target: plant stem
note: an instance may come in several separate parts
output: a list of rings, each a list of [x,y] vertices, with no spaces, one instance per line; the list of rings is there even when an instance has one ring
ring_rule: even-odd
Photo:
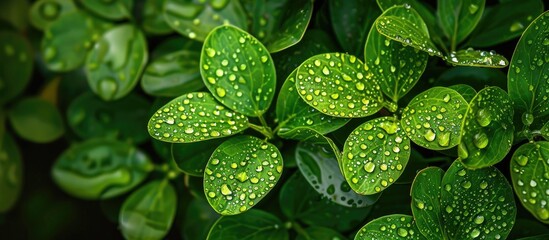
[[[264,126],[260,126],[250,123],[248,123],[248,125],[251,129],[255,130],[260,133],[267,137],[269,139],[275,138],[270,128]]]
[[[292,228],[300,235],[301,235],[306,238],[305,239],[309,240],[313,240],[311,238],[306,231],[302,228],[300,224],[295,221],[292,221],[291,224]]]

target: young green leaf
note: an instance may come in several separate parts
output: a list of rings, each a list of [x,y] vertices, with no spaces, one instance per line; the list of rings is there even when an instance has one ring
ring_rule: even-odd
[[[265,211],[253,209],[245,213],[235,216],[223,216],[216,221],[212,227],[208,235],[207,240],[230,240],[253,239],[289,240],[288,231],[285,229],[281,220],[277,217]]]
[[[174,30],[169,26],[164,17],[163,10],[164,1],[152,0],[146,0],[143,7],[143,14],[142,25],[143,29],[146,33],[159,34],[168,34]]]
[[[365,122],[355,129],[349,136],[345,142],[342,159],[342,168],[343,174],[353,190],[359,194],[368,195],[379,193],[391,185],[399,178],[407,164],[410,154],[410,141],[402,129],[399,122],[395,118],[389,117],[382,117]]]
[[[442,180],[441,201],[441,205],[443,217],[445,224],[445,230],[449,239],[505,239],[511,230],[515,221],[516,209],[514,198],[511,187],[501,172],[495,168],[491,167],[475,170],[467,170],[459,161],[455,161],[447,171]]]
[[[218,104],[210,93],[199,92],[197,93],[189,93],[172,100],[156,112],[149,121],[148,126],[149,134],[156,139],[167,142],[194,142],[233,135],[248,128],[248,118],[241,114],[233,112]]]
[[[296,239],[297,240],[313,240],[311,239],[320,240],[347,240],[347,238],[336,231],[329,228],[322,227],[316,226],[312,226],[304,230],[303,234],[299,234]]]
[[[200,70],[206,87],[212,92],[214,97],[223,104],[233,110],[248,116],[261,116],[269,107],[273,98],[276,85],[276,74],[273,61],[267,49],[255,38],[244,31],[229,25],[224,25],[213,30],[206,39],[203,46],[200,63],[201,67]]]
[[[162,239],[167,234],[171,227],[174,219],[177,207],[177,195],[174,188],[167,180],[161,181],[153,181],[142,187],[130,195],[124,202],[120,211],[119,220],[120,228],[122,233],[126,239]]]
[[[467,168],[474,169],[481,168],[493,165],[502,160],[510,150],[513,140],[514,127],[513,122],[513,110],[511,102],[506,92],[497,87],[489,87],[480,91],[470,103],[461,125],[460,142],[458,149],[458,153],[461,161]]]
[[[178,144],[176,143],[171,145],[171,157],[178,169],[188,175],[193,176],[202,177],[204,174],[204,170],[207,164],[208,160],[214,151],[225,139],[218,139],[220,138],[201,142]]]
[[[163,7],[164,18],[169,25],[175,30],[181,34],[191,39],[195,39],[199,41],[204,41],[209,32],[213,30],[214,28],[223,24],[230,24],[242,28],[246,28],[246,13],[238,0],[201,1],[173,0],[165,0]]]
[[[354,56],[340,53],[328,53],[313,56],[301,64],[297,72],[296,79],[296,87],[299,94],[305,102],[322,113],[328,115],[338,117],[355,118],[368,116],[373,114],[382,108],[383,98],[379,86],[372,73],[365,70],[364,64]]]
[[[405,45],[422,50],[432,55],[443,57],[443,55],[430,39],[428,28],[419,14],[407,4],[403,6],[395,6],[388,9],[376,20],[375,25],[377,30],[382,34]]]
[[[458,92],[449,88],[441,87],[434,87],[417,95],[408,105],[403,111],[402,115],[401,124],[410,139],[415,143],[425,148],[436,150],[442,150],[451,148],[456,146],[459,142],[461,122],[466,112],[468,104]]]
[[[448,86],[448,88],[452,89],[459,93],[464,99],[466,102],[470,102],[476,95],[477,94],[476,90],[472,87],[468,85],[464,84],[458,84],[454,85]]]
[[[55,21],[61,16],[66,14],[77,10],[73,0],[40,0],[35,2],[34,2],[30,9],[29,16],[30,23],[37,29],[43,30],[49,25]]]
[[[110,0],[106,1],[88,0],[79,0],[78,2],[82,4],[85,8],[101,17],[106,18],[110,20],[120,20],[126,18],[131,18],[133,8],[134,0]]]
[[[474,50],[471,48],[464,50],[459,50],[456,52],[451,52],[448,56],[444,57],[444,60],[449,63],[456,66],[465,66],[482,67],[499,68],[503,68],[508,65],[508,61],[504,56],[497,54],[493,51],[488,52],[480,50]]]
[[[450,45],[452,50],[468,36],[474,29],[480,20],[484,11],[485,4],[485,0],[439,0],[437,6],[437,18],[440,26],[445,35],[450,41]]]
[[[92,91],[107,101],[119,99],[128,94],[136,85],[148,59],[147,42],[144,36],[139,29],[132,25],[124,24],[116,27],[104,33],[87,56],[86,61],[86,73],[89,85]]]
[[[236,136],[224,142],[215,150],[210,159],[205,170],[204,179],[204,192],[210,205],[219,213],[223,215],[233,215],[242,213],[250,209],[266,196],[279,180],[283,169],[283,162],[279,150],[272,144],[251,136]]]
[[[364,51],[365,63],[372,73],[373,72],[381,85],[381,89],[385,95],[389,97],[396,102],[410,90],[417,82],[423,73],[427,64],[428,54],[417,49],[405,46],[398,42],[393,41],[380,33],[375,28],[371,28],[367,38]]]
[[[332,150],[322,145],[315,145],[310,143],[302,142],[297,146],[295,155],[299,169],[308,182],[317,192],[334,202],[347,207],[364,207],[373,205],[380,195],[364,196],[360,195],[352,191],[341,172],[337,158]]]
[[[20,94],[25,88],[29,82],[32,73],[33,65],[33,55],[30,44],[23,36],[14,32],[6,31],[0,31],[0,47],[4,50],[0,52],[0,76],[0,105],[2,105]]]
[[[406,239],[421,240],[426,239],[421,233],[417,227],[412,216],[399,214],[395,214],[382,217],[371,221],[360,229],[356,235],[354,239],[357,240],[382,239]]]
[[[546,224],[549,223],[549,210],[546,204],[549,199],[549,182],[546,180],[549,179],[549,172],[547,164],[547,159],[549,159],[549,142],[541,141],[542,142],[528,143],[523,145],[518,148],[513,155],[510,164],[513,187],[517,196],[524,207],[540,221]]]
[[[184,217],[183,224],[181,232],[184,239],[206,239],[211,227],[217,220],[220,216],[212,209],[205,199],[193,198],[188,205],[187,210]]]
[[[23,180],[22,173],[23,173],[21,155],[14,139],[9,134],[5,133],[0,136],[2,139],[0,142],[0,192],[2,193],[2,197],[0,197],[0,213],[4,213],[12,208],[19,197],[23,184]]]
[[[63,123],[62,117],[58,109],[54,105],[47,101],[39,98],[26,98],[18,102],[8,111],[8,117],[13,128],[18,135],[27,140],[39,143],[43,143],[50,142],[62,136],[65,130]]]
[[[153,167],[148,157],[142,151],[127,143],[114,140],[102,139],[93,139],[73,146],[62,153],[53,166],[52,173],[53,180],[66,192],[73,196],[85,199],[104,199],[114,197],[124,193],[132,189],[144,180]]]
[[[411,192],[412,202],[411,207],[417,227],[422,234],[428,239],[445,239],[444,224],[442,216],[440,204],[441,188],[441,183],[443,178],[444,172],[443,170],[437,167],[428,167],[418,172],[416,177],[412,185]]]

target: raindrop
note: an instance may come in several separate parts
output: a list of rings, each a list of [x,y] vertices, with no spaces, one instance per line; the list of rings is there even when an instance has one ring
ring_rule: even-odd
[[[232,192],[227,185],[228,184],[223,184],[221,187],[221,193],[226,196],[232,194]]]
[[[470,234],[471,237],[473,238],[477,238],[480,234],[480,230],[476,229],[473,229]]]
[[[425,140],[429,141],[430,142],[434,141],[436,137],[436,134],[435,134],[431,129],[427,130],[423,136],[424,136]]]
[[[476,115],[476,119],[479,125],[483,127],[484,127],[488,126],[491,122],[491,113],[486,109],[481,109],[477,111]]]
[[[470,14],[474,14],[478,11],[479,7],[478,5],[474,4],[470,4],[468,8]]]
[[[478,224],[482,224],[484,221],[484,216],[480,215],[478,215],[474,220],[475,223]]]
[[[375,164],[373,162],[369,162],[365,164],[364,167],[365,171],[368,171],[366,172],[372,173],[373,172],[375,168]]]
[[[406,237],[408,235],[408,231],[407,230],[403,228],[399,228],[397,231],[398,235],[402,237]]]
[[[519,157],[515,158],[515,162],[516,161],[518,165],[522,166],[526,166],[526,163],[527,165],[529,159],[528,158],[527,156],[521,155],[522,156],[517,156]]]
[[[484,133],[476,133],[473,138],[473,142],[476,147],[480,149],[485,149],[488,144],[489,140],[487,135]]]
[[[524,29],[524,25],[520,22],[515,22],[511,25],[509,30],[512,32],[516,32],[521,30]]]

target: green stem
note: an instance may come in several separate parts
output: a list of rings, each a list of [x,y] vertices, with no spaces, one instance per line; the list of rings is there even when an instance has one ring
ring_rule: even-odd
[[[304,239],[311,240],[312,240],[308,233],[302,228],[300,224],[295,221],[292,221],[291,224],[292,228],[300,235],[301,235],[306,238]]]
[[[384,100],[383,105],[386,109],[392,113],[394,113],[398,110],[398,106],[397,103],[396,103],[392,101],[385,101]]]
[[[264,126],[260,126],[250,123],[248,123],[248,126],[252,129],[262,134],[269,139],[275,138],[270,128]]]

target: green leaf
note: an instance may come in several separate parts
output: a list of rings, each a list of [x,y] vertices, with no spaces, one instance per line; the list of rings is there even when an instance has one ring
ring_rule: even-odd
[[[296,239],[297,240],[313,240],[311,239],[318,240],[347,240],[347,238],[336,231],[329,228],[314,226],[312,226],[304,230],[305,235],[299,234]]]
[[[346,181],[340,170],[338,160],[336,156],[332,150],[322,145],[315,145],[310,143],[302,142],[297,146],[295,155],[299,169],[311,186],[319,193],[325,197],[338,204],[348,207],[352,207],[359,208],[373,205],[379,197],[379,195],[367,196],[363,196],[354,192]]]
[[[532,21],[534,16],[541,14],[544,8],[543,5],[543,1],[537,0],[511,0],[513,1],[502,2],[493,6],[486,6],[485,13],[476,27],[468,42],[471,46],[480,47],[487,47],[502,43],[520,36],[524,30]]]
[[[442,210],[440,206],[441,187],[442,178],[443,180],[444,171],[437,167],[428,167],[418,172],[418,173],[412,185],[411,193],[412,201],[411,207],[416,224],[420,232],[428,239],[445,239],[444,226],[444,222],[442,218]]]
[[[549,235],[549,230],[546,225],[542,223],[534,218],[529,217],[527,218],[523,218],[517,217],[514,225],[512,230],[508,236],[508,239],[518,239],[530,236],[543,235]],[[543,239],[534,239],[537,240],[545,240]],[[534,240],[533,238],[529,240]]]
[[[164,1],[152,0],[146,0],[143,7],[143,19],[142,25],[143,29],[146,33],[157,34],[168,34],[174,30],[169,26],[164,17],[163,10]]]
[[[461,134],[460,143],[458,147],[458,153],[462,163],[468,168],[473,169],[481,168],[493,165],[502,160],[510,150],[513,140],[514,127],[513,122],[513,110],[511,102],[506,92],[497,87],[489,87],[480,91],[470,103],[461,126]]]
[[[534,236],[528,237],[526,237],[518,239],[516,240],[543,240],[549,238],[549,234],[543,234],[541,235]]]
[[[199,92],[197,93],[189,93],[174,99],[165,105],[154,114],[149,121],[148,127],[149,134],[156,139],[167,142],[194,142],[233,135],[248,128],[248,118],[241,114],[233,112],[218,104],[210,93]]]
[[[378,193],[391,185],[399,178],[407,164],[410,154],[410,140],[403,132],[399,123],[395,118],[389,117],[381,117],[365,122],[355,129],[349,136],[345,142],[342,159],[342,170],[346,180],[354,191],[360,194],[367,195]]]
[[[2,105],[20,94],[26,87],[29,83],[33,68],[33,55],[30,44],[24,37],[14,32],[4,31],[0,31],[0,45],[3,51],[0,51],[0,76],[0,105]]]
[[[206,240],[229,240],[252,239],[261,239],[284,240],[289,239],[288,233],[280,219],[270,213],[260,210],[253,209],[245,213],[235,216],[223,216],[217,220],[211,229]]]
[[[272,144],[251,136],[236,136],[222,143],[213,153],[207,165],[204,176],[204,192],[210,205],[219,213],[223,215],[235,215],[246,211],[255,205],[268,194],[278,181],[281,175],[283,168],[283,162],[279,150]]]
[[[198,176],[202,177],[204,174],[204,170],[207,164],[208,160],[214,151],[225,139],[218,139],[220,138],[201,142],[187,143],[180,144],[176,143],[172,144],[171,149],[171,155],[174,162],[179,169],[186,174],[193,176]]]
[[[29,19],[32,25],[39,30],[43,30],[49,25],[55,21],[61,16],[74,11],[77,9],[72,0],[40,0],[33,3],[30,10],[29,15]]]
[[[470,102],[476,95],[477,94],[476,90],[472,87],[468,85],[464,84],[455,84],[457,85],[448,86],[448,88],[452,89],[459,93],[464,99],[466,102]]]
[[[364,52],[365,62],[370,71],[376,74],[382,90],[384,94],[396,102],[410,90],[414,86],[421,76],[426,67],[428,58],[428,54],[417,49],[405,46],[398,42],[393,41],[378,32],[376,28],[372,28],[369,33],[365,46]]]
[[[515,48],[508,73],[508,89],[510,97],[518,114],[532,114],[534,117],[533,125],[542,124],[548,120],[549,110],[549,83],[546,78],[549,73],[547,65],[549,62],[549,38],[546,33],[549,31],[549,11],[546,11],[532,22],[523,34]]]
[[[119,99],[126,95],[133,89],[140,77],[148,58],[147,45],[146,39],[139,29],[132,25],[128,24],[124,24],[116,27],[104,33],[87,56],[86,63],[86,73],[89,85],[92,91],[107,101]]]
[[[204,199],[193,198],[189,204],[186,211],[183,222],[183,226],[181,232],[184,239],[206,239],[208,234],[211,227],[216,221],[220,217],[210,206]]]
[[[436,85],[447,86],[453,85],[458,83],[470,85],[472,87],[476,90],[479,91],[488,85],[489,86],[497,86],[503,89],[505,89],[507,85],[507,77],[500,69],[490,68],[467,67],[465,66],[457,66],[448,69],[442,73],[438,76],[435,82]],[[471,100],[469,98],[468,102]]]
[[[53,180],[66,192],[76,197],[87,199],[104,199],[114,197],[122,194],[132,189],[144,180],[153,167],[148,157],[140,150],[130,144],[114,140],[104,139],[92,139],[72,146],[63,152],[54,165],[52,171]]]
[[[548,207],[545,203],[549,200],[549,183],[547,180],[549,177],[549,167],[547,161],[549,158],[549,142],[545,141],[539,141],[541,142],[527,143],[518,148],[513,155],[510,164],[513,187],[517,196],[524,207],[537,219],[545,224],[549,223],[549,211]]]
[[[456,45],[463,41],[474,29],[481,19],[485,6],[485,0],[439,0],[437,6],[437,18],[440,26],[445,35],[450,41],[450,45],[454,50]]]
[[[374,220],[370,222],[361,228],[356,235],[354,239],[356,240],[379,239],[426,239],[420,232],[415,223],[412,216],[400,214],[395,214],[382,217]]]
[[[191,39],[195,39],[199,41],[204,41],[209,32],[218,26],[225,24],[230,24],[240,28],[246,28],[246,13],[238,0],[197,1],[183,0],[165,0],[163,8],[164,16],[167,23],[175,30],[179,33]]]
[[[0,20],[9,23],[10,27],[19,32],[23,32],[27,31],[28,21],[28,15],[26,14],[29,10],[30,6],[29,1],[8,0],[6,1],[0,1]]]
[[[545,137],[545,140],[549,141],[549,121],[547,122],[546,122],[540,131],[541,134],[544,139]]]
[[[174,219],[177,207],[177,195],[174,188],[167,180],[161,181],[156,180],[149,183],[131,194],[125,201],[121,209],[119,219],[120,228],[122,233],[126,239],[163,239],[170,229]]]
[[[110,28],[112,24],[97,18],[95,18],[81,11],[74,11],[61,16],[56,20],[45,28],[44,35],[41,44],[41,54],[43,57],[47,68],[53,71],[62,71],[64,72],[76,69],[83,64],[89,51],[105,30]],[[72,29],[69,31],[66,29]]]
[[[60,137],[64,133],[65,129],[63,124],[62,117],[57,108],[49,102],[39,98],[26,98],[20,101],[19,101],[9,110],[8,115],[11,125],[17,134],[23,138],[32,142],[43,143],[50,142]]]
[[[2,193],[2,197],[0,197],[0,213],[3,213],[11,209],[14,205],[19,197],[23,184],[23,179],[22,175],[23,173],[21,155],[15,141],[8,133],[5,133],[0,136],[2,139],[0,142],[0,192]]]
[[[372,115],[382,108],[383,104],[383,97],[378,84],[372,73],[365,70],[364,64],[354,56],[340,53],[328,53],[326,54],[316,55],[303,62],[299,68],[296,77],[296,87],[299,94],[305,102],[322,113],[328,115],[338,117],[356,118]]]
[[[430,38],[428,29],[424,21],[418,13],[408,5],[402,6],[395,6],[388,9],[376,20],[375,24],[378,31],[382,34],[396,41],[398,41],[408,46],[419,49],[428,53],[431,55],[442,57],[443,55],[431,41]]]
[[[266,48],[255,38],[244,31],[229,25],[225,25],[215,29],[209,34],[204,43],[202,50],[200,69],[205,85],[213,94],[216,99],[226,106],[235,111],[248,116],[261,116],[269,107],[273,98],[276,85],[276,74],[272,58]]]
[[[110,0],[106,1],[88,0],[79,0],[78,2],[82,4],[85,8],[101,17],[111,20],[120,20],[126,18],[131,18],[133,8],[134,0]]]
[[[517,210],[515,205],[514,198],[511,187],[501,172],[495,168],[491,167],[475,170],[467,170],[459,161],[455,161],[447,171],[442,180],[441,201],[441,207],[447,235],[448,239],[471,239],[475,238],[484,239],[505,239],[513,227]]]
[[[444,58],[445,61],[453,65],[458,66],[488,67],[491,68],[503,68],[508,65],[508,61],[504,56],[497,54],[493,51],[474,50],[471,48],[464,50],[459,50],[456,52],[451,52],[448,56]]]
[[[99,98],[94,93],[86,92],[71,102],[67,110],[67,117],[68,123],[71,128],[80,138],[85,139],[100,137],[116,136],[118,139],[129,140],[136,143],[142,143],[149,139],[149,135],[146,130],[141,125],[148,120],[150,104],[146,99],[136,94],[130,94],[116,101],[106,102]]]
[[[459,142],[461,122],[466,112],[468,104],[458,92],[449,88],[441,87],[433,87],[417,95],[408,105],[403,111],[402,115],[401,124],[410,139],[415,143],[425,148],[435,150],[440,150],[449,149],[456,146]]]

